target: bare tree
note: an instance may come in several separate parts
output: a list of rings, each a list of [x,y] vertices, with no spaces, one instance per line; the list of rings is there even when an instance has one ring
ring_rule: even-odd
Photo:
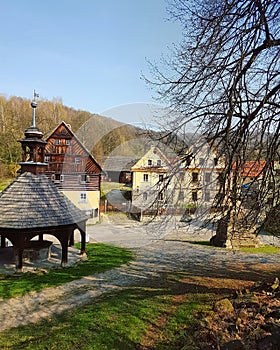
[[[276,0],[174,0],[169,3],[169,11],[171,19],[178,21],[182,24],[183,38],[181,44],[174,48],[170,58],[165,58],[159,63],[151,65],[153,78],[148,80],[156,90],[158,99],[168,104],[170,108],[179,113],[168,122],[170,132],[185,130],[190,120],[198,129],[200,134],[225,157],[225,167],[219,195],[216,204],[224,208],[224,221],[227,227],[229,219],[243,216],[242,226],[254,226],[259,217],[259,212],[265,209],[267,213],[270,207],[279,204],[279,184],[276,178],[275,160],[279,163],[280,129],[280,104],[279,100],[280,82],[280,2]],[[240,175],[247,160],[265,161],[265,165],[261,170],[261,176],[255,178],[255,196],[249,206],[245,206],[242,199]],[[225,234],[217,244],[222,245],[226,238]]]

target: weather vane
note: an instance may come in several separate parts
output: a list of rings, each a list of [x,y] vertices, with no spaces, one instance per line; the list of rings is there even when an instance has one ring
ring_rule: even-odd
[[[32,127],[35,128],[36,128],[36,115],[35,113],[37,105],[36,98],[40,97],[39,96],[38,92],[37,94],[34,88],[33,95],[33,99],[31,103],[31,106],[33,110],[32,111]]]

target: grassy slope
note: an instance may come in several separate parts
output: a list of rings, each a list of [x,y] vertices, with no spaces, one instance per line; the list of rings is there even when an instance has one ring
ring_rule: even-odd
[[[128,249],[102,244],[87,244],[86,250],[87,252],[87,260],[79,263],[72,267],[50,269],[49,272],[40,274],[32,273],[27,273],[20,275],[12,275],[8,276],[4,275],[0,275],[0,298],[8,298],[24,294],[31,291],[37,291],[47,287],[51,287],[60,285],[88,275],[90,275],[106,271],[126,263],[133,258],[132,254]]]
[[[125,350],[132,349],[180,349],[187,344],[187,350],[195,349],[195,345],[189,336],[193,331],[196,322],[194,314],[197,310],[204,310],[209,308],[212,296],[208,294],[187,293],[183,290],[179,278],[169,275],[165,275],[159,280],[149,281],[149,286],[145,285],[129,288],[113,293],[106,294],[95,301],[47,321],[43,321],[34,325],[30,325],[9,330],[0,334],[0,349],[55,349],[59,350],[84,349],[92,350],[121,349]]]
[[[136,349],[141,350],[148,349],[171,350],[180,349],[197,350],[197,340],[199,336],[197,329],[201,318],[200,313],[211,309],[214,300],[220,299],[238,289],[242,289],[249,286],[253,281],[239,281],[233,278],[220,278],[197,276],[191,276],[186,273],[176,274],[164,274],[159,278],[152,278],[148,280],[143,280],[141,285],[134,286],[112,293],[108,293],[82,307],[35,324],[8,330],[0,334],[0,349],[55,349],[64,350],[79,349],[94,350],[119,349],[123,350]],[[100,253],[95,252],[94,256],[99,256],[95,263],[101,270],[106,269],[123,255],[123,251],[115,252],[115,258],[111,257],[113,247],[107,246],[100,246]],[[69,276],[71,269],[65,269],[64,274]]]

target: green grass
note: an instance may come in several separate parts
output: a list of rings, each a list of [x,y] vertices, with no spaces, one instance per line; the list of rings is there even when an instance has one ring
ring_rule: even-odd
[[[250,247],[240,247],[238,250],[245,253],[256,254],[280,254],[280,247],[270,246],[263,246],[261,247],[256,247],[258,248]],[[197,245],[201,245],[208,248],[216,248],[216,249],[219,247],[212,246],[209,241],[188,241],[189,243]],[[225,248],[219,248],[220,249],[227,249]]]
[[[87,244],[86,248],[87,260],[78,263],[71,267],[61,268],[54,268],[45,273],[26,273],[19,275],[0,275],[0,298],[8,298],[24,294],[31,291],[38,291],[44,288],[57,286],[86,276],[106,271],[121,265],[130,261],[133,257],[132,253],[127,249],[105,244]]]
[[[4,179],[0,179],[0,192],[4,190],[14,179],[10,178],[6,178]]]
[[[193,313],[211,302],[207,295],[190,294],[181,299],[175,300],[176,295],[181,296],[181,292],[176,289],[177,285],[172,284],[173,288],[168,288],[169,284],[161,282],[159,287],[146,286],[132,287],[113,293],[108,293],[89,304],[53,318],[35,324],[8,330],[0,334],[0,349],[35,349],[70,350],[74,349],[93,350],[119,349],[123,350],[136,349],[144,349],[148,344],[150,349],[160,349],[171,350],[180,349],[187,344],[189,334],[192,334],[192,328],[196,321]],[[192,350],[191,342],[187,349]]]
[[[250,253],[255,254],[261,253],[262,254],[280,254],[280,249],[279,247],[271,246],[262,246],[264,247],[252,248],[248,248],[246,247],[238,249],[242,252]]]

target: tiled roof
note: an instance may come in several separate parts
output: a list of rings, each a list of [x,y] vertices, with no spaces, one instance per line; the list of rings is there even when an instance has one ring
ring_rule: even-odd
[[[31,228],[44,228],[68,225],[81,222],[87,219],[87,216],[70,201],[66,196],[59,192],[55,185],[44,175],[34,175],[30,173],[25,173],[21,175],[0,194],[0,228],[22,229]]]
[[[241,176],[244,177],[256,177],[260,176],[266,164],[266,162],[264,161],[246,161],[241,167]]]

